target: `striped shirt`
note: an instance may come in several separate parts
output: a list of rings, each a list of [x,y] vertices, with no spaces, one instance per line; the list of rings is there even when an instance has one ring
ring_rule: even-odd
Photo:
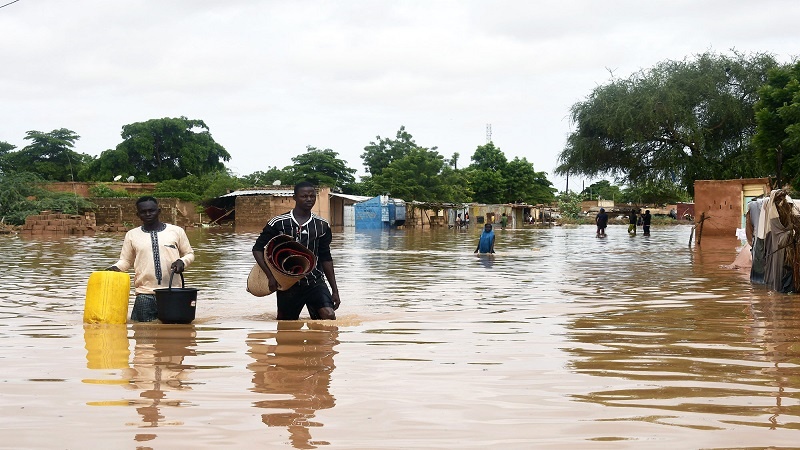
[[[257,239],[252,249],[254,251],[263,252],[267,244],[272,238],[281,234],[289,235],[314,253],[317,258],[317,266],[307,275],[297,283],[307,286],[315,284],[323,279],[322,262],[332,261],[330,247],[332,236],[329,224],[326,220],[312,213],[311,217],[304,223],[300,224],[293,215],[293,210],[289,212],[276,216],[268,222]]]

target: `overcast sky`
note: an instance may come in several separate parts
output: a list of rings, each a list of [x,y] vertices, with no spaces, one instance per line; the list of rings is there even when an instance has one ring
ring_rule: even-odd
[[[287,165],[308,146],[333,149],[363,176],[362,149],[378,136],[393,138],[402,124],[420,147],[435,147],[447,158],[460,153],[459,168],[467,165],[476,147],[486,143],[487,124],[491,124],[492,139],[508,158],[526,157],[562,191],[566,181],[551,174],[571,128],[569,108],[614,75],[622,78],[667,59],[681,59],[707,51],[768,52],[787,63],[800,53],[800,2],[795,0],[549,1],[380,1],[136,0],[19,0],[0,9],[0,98],[2,102],[0,140],[24,148],[26,131],[68,128],[81,136],[74,150],[96,156],[120,143],[121,126],[156,118],[184,116],[205,121],[214,137],[233,157],[226,165],[238,175]],[[570,179],[570,189],[580,188],[582,179]]]

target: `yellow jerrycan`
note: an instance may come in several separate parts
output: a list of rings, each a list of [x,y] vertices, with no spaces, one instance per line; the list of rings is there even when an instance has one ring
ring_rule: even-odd
[[[84,314],[84,323],[98,323],[123,324],[127,322],[130,286],[130,274],[112,271],[97,271],[90,274],[87,285]]]

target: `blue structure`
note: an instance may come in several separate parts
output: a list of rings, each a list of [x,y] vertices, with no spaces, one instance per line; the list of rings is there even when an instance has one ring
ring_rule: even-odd
[[[406,214],[405,202],[398,199],[391,199],[386,196],[377,196],[375,197],[354,205],[355,221],[355,226],[356,230],[382,229],[401,225],[405,224]]]

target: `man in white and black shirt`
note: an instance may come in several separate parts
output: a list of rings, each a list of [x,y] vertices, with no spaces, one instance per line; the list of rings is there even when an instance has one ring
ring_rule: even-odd
[[[313,214],[312,209],[316,202],[316,190],[310,182],[300,182],[294,188],[295,208],[286,213],[276,216],[269,221],[256,241],[252,249],[256,262],[268,277],[270,290],[277,291],[278,320],[296,320],[305,305],[312,319],[336,319],[335,310],[341,305],[335,277],[333,262],[330,250],[331,230],[328,222],[322,218]],[[278,283],[267,266],[264,253],[265,247],[272,238],[281,234],[290,236],[313,252],[317,258],[317,266],[307,275],[286,291],[277,290]],[[326,278],[330,286],[330,292],[325,282]]]

